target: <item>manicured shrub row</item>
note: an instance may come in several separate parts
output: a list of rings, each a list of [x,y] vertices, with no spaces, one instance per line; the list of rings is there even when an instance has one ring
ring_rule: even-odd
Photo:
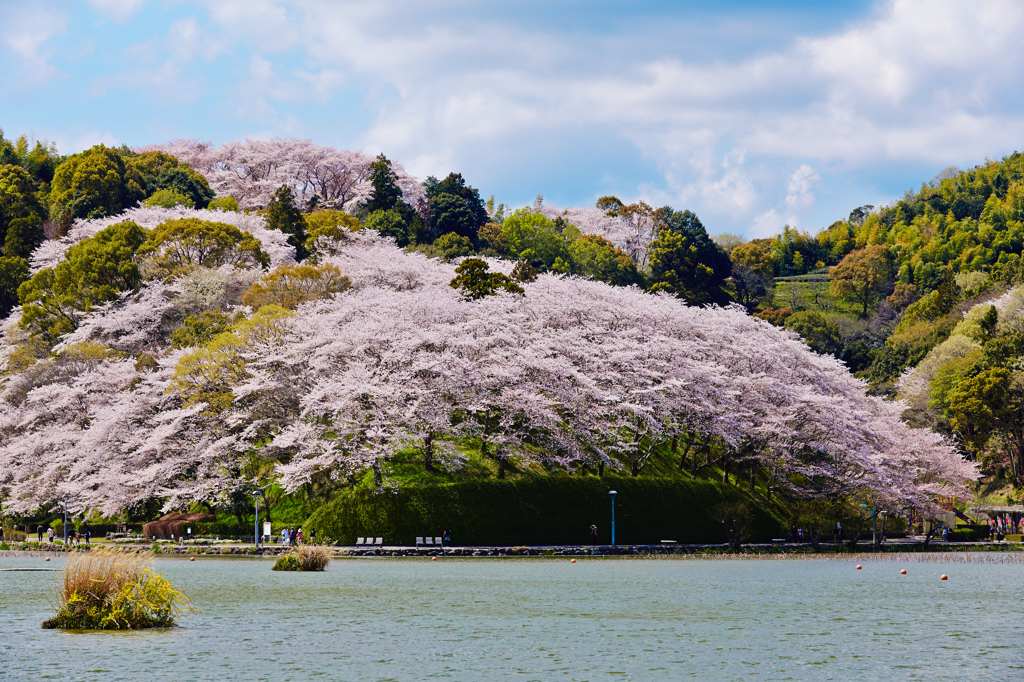
[[[724,543],[727,537],[716,511],[723,504],[748,503],[751,540],[768,541],[779,532],[779,523],[764,508],[733,486],[715,482],[601,477],[544,476],[507,480],[483,480],[400,489],[396,494],[365,489],[348,490],[317,510],[304,525],[317,530],[318,537],[332,537],[340,544],[353,544],[358,537],[383,537],[385,544],[413,544],[417,536],[438,536],[446,529],[451,530],[454,545],[532,545],[589,544],[591,523],[598,526],[600,544],[610,542],[611,490],[618,491],[615,507],[617,544],[654,544],[666,539],[684,543]]]
[[[988,538],[988,528],[984,525],[970,525],[966,526],[962,526],[950,531],[948,537],[948,541],[953,542],[972,542]]]

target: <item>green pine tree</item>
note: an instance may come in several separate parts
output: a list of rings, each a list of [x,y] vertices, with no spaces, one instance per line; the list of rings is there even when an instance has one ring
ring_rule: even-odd
[[[307,237],[305,220],[299,209],[295,206],[294,197],[291,188],[283,184],[275,193],[268,207],[266,216],[267,228],[281,231],[289,235],[288,243],[296,249],[296,261],[302,261],[309,255],[305,244]]]

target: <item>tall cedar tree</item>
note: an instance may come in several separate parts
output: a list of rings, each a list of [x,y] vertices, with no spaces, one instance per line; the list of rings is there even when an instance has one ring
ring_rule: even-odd
[[[282,185],[275,193],[268,206],[266,220],[268,229],[278,230],[290,235],[287,242],[296,249],[296,261],[302,261],[309,255],[305,243],[307,238],[306,231],[306,222],[301,212],[295,205],[292,190],[286,185]]]
[[[420,214],[409,204],[402,199],[402,190],[397,184],[398,177],[392,168],[392,163],[381,153],[370,166],[369,179],[372,188],[369,199],[363,204],[368,218],[379,211],[385,212],[394,211],[401,220],[396,220],[393,214],[386,217],[382,214],[377,216],[370,227],[395,238],[400,247],[412,242],[425,242],[430,240],[427,225]],[[386,229],[380,229],[386,223]]]

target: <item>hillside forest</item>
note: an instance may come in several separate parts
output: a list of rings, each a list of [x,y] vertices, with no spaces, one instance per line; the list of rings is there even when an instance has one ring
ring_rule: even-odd
[[[254,487],[264,490],[272,507],[299,498],[306,515],[343,489],[363,485],[386,491],[422,477],[622,474],[710,477],[742,484],[767,503],[855,505],[866,499],[897,514],[979,494],[1008,495],[1019,484],[1024,450],[1024,265],[1024,188],[1019,154],[965,171],[949,169],[889,207],[862,206],[813,236],[788,227],[770,240],[710,234],[693,212],[602,196],[593,207],[561,209],[543,201],[515,209],[487,199],[459,173],[418,181],[396,161],[298,140],[249,140],[220,145],[184,139],[152,147],[96,147],[66,157],[47,144],[0,135],[0,401],[0,498],[7,513],[28,514],[66,495],[80,512],[137,517],[198,504],[223,510],[245,506]]]

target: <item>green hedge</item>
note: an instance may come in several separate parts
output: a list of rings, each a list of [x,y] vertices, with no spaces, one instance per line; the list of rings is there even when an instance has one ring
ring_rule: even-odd
[[[972,542],[988,538],[988,528],[984,525],[969,525],[967,526],[962,526],[950,531],[948,537],[948,541],[953,542]]]
[[[338,544],[354,544],[357,537],[383,537],[386,543],[412,545],[418,535],[440,536],[444,529],[450,529],[454,545],[536,545],[589,544],[591,523],[598,526],[600,543],[609,543],[611,506],[608,491],[615,489],[616,542],[622,544],[652,544],[668,539],[683,543],[720,543],[727,539],[721,523],[714,515],[714,508],[725,502],[750,502],[753,509],[750,536],[752,541],[768,541],[779,532],[779,523],[765,509],[735,487],[716,482],[650,479],[549,476],[504,480],[486,480],[403,488],[396,493],[364,489],[348,490],[317,510],[304,525],[304,529],[316,529],[319,538],[329,537]]]

